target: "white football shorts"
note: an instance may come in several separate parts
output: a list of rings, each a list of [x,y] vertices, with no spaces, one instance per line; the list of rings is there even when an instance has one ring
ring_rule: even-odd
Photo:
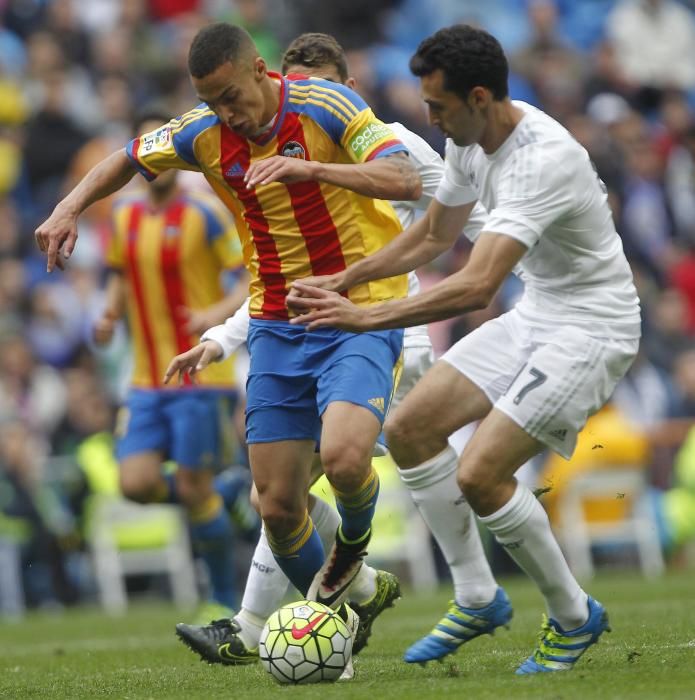
[[[584,332],[559,320],[556,326],[528,324],[514,309],[487,322],[467,335],[446,352],[441,358],[467,377],[483,391],[495,408],[503,412],[529,434],[566,459],[570,458],[575,449],[577,437],[589,417],[609,399],[618,381],[624,376],[637,354],[639,339],[621,340],[589,336]]]
[[[435,363],[434,352],[430,343],[403,348],[403,365],[398,383],[391,399],[389,410],[393,410],[426,372]],[[389,453],[381,435],[380,441],[376,443],[373,453],[374,457],[380,457]]]
[[[403,364],[400,379],[394,391],[389,410],[393,410],[422,377],[433,365],[435,361],[434,352],[431,345],[420,345],[422,346],[404,347],[403,354]]]

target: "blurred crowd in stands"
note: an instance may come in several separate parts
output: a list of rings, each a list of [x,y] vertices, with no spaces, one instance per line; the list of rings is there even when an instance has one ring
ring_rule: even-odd
[[[110,202],[96,204],[81,218],[80,243],[65,272],[46,276],[45,261],[35,247],[33,232],[65,192],[100,159],[129,141],[134,111],[155,99],[177,116],[196,103],[186,72],[187,48],[194,33],[209,21],[226,20],[245,26],[272,67],[277,69],[283,48],[302,31],[333,33],[348,52],[350,69],[360,91],[383,121],[400,121],[443,152],[443,137],[430,126],[407,62],[418,42],[440,27],[463,21],[483,26],[499,38],[511,60],[510,96],[535,104],[562,122],[589,152],[608,191],[620,235],[631,262],[642,302],[644,334],[640,357],[617,391],[611,409],[618,417],[600,438],[607,456],[593,455],[597,461],[640,463],[653,486],[663,490],[682,487],[673,465],[695,419],[695,14],[692,3],[667,0],[295,0],[0,0],[0,539],[21,542],[28,573],[26,587],[29,603],[70,603],[81,596],[66,556],[81,547],[81,506],[87,478],[80,479],[79,449],[90,437],[111,432],[127,379],[125,328],[107,351],[95,349],[90,330],[102,304],[103,252],[110,228]],[[478,324],[510,307],[521,290],[512,280],[489,309],[431,327],[438,354]],[[421,273],[424,286],[461,267],[470,248],[465,241]],[[608,450],[612,437],[632,436],[639,446],[631,451]],[[686,477],[695,492],[695,457],[680,455]]]

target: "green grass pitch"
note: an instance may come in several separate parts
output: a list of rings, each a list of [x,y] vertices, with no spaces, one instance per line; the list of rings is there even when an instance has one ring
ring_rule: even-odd
[[[516,609],[511,630],[473,641],[443,663],[431,663],[426,667],[406,665],[400,658],[407,645],[427,631],[445,609],[449,592],[444,589],[426,597],[407,593],[394,609],[386,612],[376,625],[371,643],[355,662],[356,678],[347,684],[280,687],[259,666],[236,668],[204,665],[175,638],[172,627],[182,614],[161,603],[135,603],[124,618],[110,619],[97,610],[82,610],[59,615],[35,614],[20,623],[0,623],[0,698],[83,699],[107,698],[132,699],[188,699],[339,698],[410,699],[449,698],[558,700],[616,698],[695,699],[695,572],[681,572],[656,581],[645,581],[635,572],[598,577],[587,589],[607,606],[614,630],[584,656],[575,671],[535,677],[514,677],[514,668],[531,650],[540,624],[541,598],[523,577],[503,581]]]

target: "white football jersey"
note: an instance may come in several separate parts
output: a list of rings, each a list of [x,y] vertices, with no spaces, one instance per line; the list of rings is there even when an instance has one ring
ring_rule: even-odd
[[[388,125],[400,141],[405,145],[409,152],[409,157],[421,178],[422,182],[422,195],[420,199],[415,201],[395,201],[391,202],[404,230],[414,223],[416,210],[425,211],[436,193],[444,172],[444,165],[442,159],[424,139],[410,131],[397,121]],[[426,325],[420,325],[404,329],[404,342],[408,347],[423,346],[429,346],[431,343]],[[408,296],[418,294],[420,290],[419,281],[415,272],[409,272],[408,277]]]
[[[447,206],[458,206],[477,200],[487,213],[483,231],[507,235],[523,243],[528,249],[516,269],[525,283],[525,292],[515,308],[531,324],[564,323],[585,329],[590,335],[619,339],[638,338],[640,334],[640,307],[631,271],[613,222],[604,186],[597,175],[586,150],[557,122],[541,111],[523,102],[513,101],[525,114],[508,139],[492,154],[486,154],[479,145],[460,147],[447,140],[444,176],[436,193],[437,200]]]

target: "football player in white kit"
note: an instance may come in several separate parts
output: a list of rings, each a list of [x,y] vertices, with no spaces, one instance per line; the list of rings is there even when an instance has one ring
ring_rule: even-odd
[[[614,226],[603,183],[597,177],[587,153],[561,125],[535,107],[508,98],[506,58],[497,40],[486,32],[463,24],[440,30],[421,43],[409,66],[419,78],[431,121],[447,135],[445,175],[425,216],[383,249],[337,275],[298,282],[288,302],[305,316],[295,319],[311,328],[325,325],[355,331],[402,327],[442,319],[487,306],[510,271],[517,269],[526,284],[523,297],[511,311],[482,325],[453,346],[391,413],[384,427],[388,444],[406,484],[419,489],[419,507],[443,550],[457,548],[468,578],[466,586],[455,585],[456,601],[431,633],[407,649],[405,661],[422,663],[453,652],[463,643],[510,621],[512,605],[495,581],[482,552],[471,508],[539,588],[548,606],[537,648],[516,670],[520,674],[568,670],[609,626],[605,608],[582,590],[566,564],[543,509],[530,490],[513,477],[519,466],[547,447],[569,459],[585,420],[605,403],[637,354],[640,334],[640,309],[632,275]],[[334,291],[412,270],[430,261],[453,244],[476,201],[489,213],[466,266],[423,294],[359,309]],[[446,440],[454,430],[475,421],[481,421],[459,459]]]
[[[241,609],[233,620],[219,620],[208,626],[177,624],[177,632],[182,641],[208,661],[233,665],[255,662],[258,658],[258,641],[266,618],[279,607],[287,591],[289,581],[277,565],[268,544],[266,536],[263,531],[254,553],[245,588]],[[354,89],[355,81],[349,77],[342,47],[329,35],[312,33],[299,36],[288,48],[283,59],[283,74],[299,73],[342,83]],[[246,341],[249,327],[248,302],[223,324],[205,331],[197,347],[174,358],[167,371],[169,378],[178,372],[197,372],[211,362],[227,359]],[[387,572],[377,571],[364,564],[350,590],[350,604],[360,617],[361,623],[353,648],[357,653],[365,645],[375,617],[400,594],[397,578]],[[422,180],[423,195],[419,201],[391,202],[405,230],[415,221],[415,210],[426,210],[443,176],[444,166],[441,157],[421,138],[397,123],[391,125],[396,136],[408,147],[410,157]],[[400,379],[391,401],[392,409],[434,363],[434,355],[426,324],[407,328],[404,335],[403,365]],[[309,506],[311,518],[328,551],[334,538],[338,523],[338,513],[322,500],[311,495]],[[484,220],[480,206],[467,225],[467,233],[472,236],[481,228]],[[419,281],[412,271],[409,275],[409,294],[419,293]],[[314,475],[317,479],[323,471],[317,459]]]

